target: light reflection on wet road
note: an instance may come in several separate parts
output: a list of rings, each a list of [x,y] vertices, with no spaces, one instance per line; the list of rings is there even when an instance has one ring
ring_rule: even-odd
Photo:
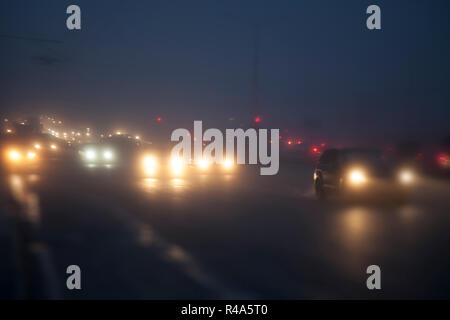
[[[124,174],[107,173],[90,168],[89,172],[66,170],[53,175],[8,176],[6,184],[17,207],[11,210],[19,214],[16,218],[36,225],[32,235],[25,235],[48,248],[48,260],[44,268],[45,282],[52,278],[58,288],[49,291],[67,298],[348,298],[450,297],[450,290],[447,272],[450,262],[444,254],[450,239],[449,182],[425,179],[413,190],[409,201],[399,204],[349,203],[333,199],[326,203],[319,203],[312,198],[310,169],[290,167],[275,177],[263,177],[241,170],[239,174],[191,175],[180,177],[132,178]],[[65,268],[70,264],[79,264],[83,270],[85,285],[81,293],[68,292],[65,288]],[[365,268],[371,264],[380,264],[383,274],[383,291],[378,293],[369,292],[365,287]]]

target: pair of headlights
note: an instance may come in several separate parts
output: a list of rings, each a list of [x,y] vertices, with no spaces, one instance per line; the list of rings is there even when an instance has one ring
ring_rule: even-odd
[[[362,169],[353,169],[349,171],[348,176],[348,181],[353,185],[357,186],[365,184],[368,180],[367,175]],[[414,174],[411,170],[407,169],[403,169],[398,172],[397,177],[400,182],[401,183],[406,185],[409,184],[413,183],[414,179]]]
[[[32,151],[25,152],[21,152],[17,150],[10,150],[7,155],[9,161],[16,163],[20,162],[24,160],[34,160],[36,157],[36,153]]]
[[[173,175],[178,176],[182,175],[185,170],[186,165],[184,160],[181,158],[171,158],[169,168]],[[153,156],[148,156],[143,159],[144,170],[147,175],[155,175],[158,170],[158,163],[157,159]],[[203,159],[196,163],[198,168],[203,171],[207,171],[212,164],[210,161]],[[233,166],[233,162],[229,160],[225,160],[222,165],[225,170],[231,170]]]
[[[146,156],[143,160],[143,164],[144,170],[146,175],[152,176],[156,174],[158,170],[159,164],[156,157],[152,156]],[[170,169],[173,175],[179,176],[183,173],[185,165],[183,159],[179,158],[173,158],[170,162]]]
[[[105,150],[101,151],[94,149],[88,149],[84,151],[84,159],[89,162],[102,161],[110,161],[114,160],[114,153],[110,150]]]

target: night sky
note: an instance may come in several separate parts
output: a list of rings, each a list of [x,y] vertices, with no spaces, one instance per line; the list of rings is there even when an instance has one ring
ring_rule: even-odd
[[[262,115],[262,127],[287,129],[305,136],[345,141],[416,138],[439,138],[449,133],[450,97],[450,1],[300,1],[252,1],[240,0],[170,1],[76,0],[66,1],[44,0],[39,1],[1,0],[0,5],[0,114],[52,113],[71,121],[96,128],[113,128],[119,126],[133,126],[150,135],[155,125],[155,118],[162,116],[168,128],[191,127],[193,120],[204,120],[204,127],[235,127],[242,123],[247,126],[255,115]],[[66,27],[66,7],[71,4],[80,5],[82,13],[82,31],[69,31]],[[372,4],[380,5],[382,14],[382,31],[369,31],[366,27],[366,7]],[[259,34],[259,106],[254,103],[254,62],[255,34]],[[39,41],[28,38],[47,39],[56,41]]]

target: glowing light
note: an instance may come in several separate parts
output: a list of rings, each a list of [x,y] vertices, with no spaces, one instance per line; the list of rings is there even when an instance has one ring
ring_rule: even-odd
[[[209,161],[205,160],[207,159],[203,159],[199,161],[198,164],[201,169],[204,170],[208,169],[209,165],[210,165]]]
[[[147,167],[155,167],[156,165],[156,159],[154,157],[150,156],[149,156],[145,158],[144,159],[144,165]]]
[[[97,156],[95,151],[93,150],[90,150],[86,151],[86,158],[89,160],[95,160]]]
[[[53,144],[49,147],[53,150],[56,150],[57,148],[57,146]]]
[[[34,159],[36,156],[37,155],[33,152],[29,152],[28,151],[27,156],[29,159]]]
[[[136,140],[140,140],[140,136],[136,136],[135,138]]]
[[[9,158],[14,161],[19,161],[21,158],[21,156],[19,152],[13,150],[9,152]]]
[[[400,171],[399,177],[400,181],[405,184],[409,184],[413,182],[414,178],[414,174],[409,170],[405,170],[407,169]]]
[[[157,119],[158,122],[161,122],[162,120],[161,116],[160,118],[159,116]]]
[[[35,144],[34,147],[36,149],[41,149],[41,146],[39,144]]]
[[[288,145],[292,145],[292,141],[290,140],[286,143],[288,143]]]
[[[178,175],[180,175],[183,171],[183,160],[180,158],[173,158],[171,162],[172,170],[173,174]]]
[[[110,151],[108,150],[104,152],[103,155],[106,160],[112,160],[113,156],[113,153]]]
[[[297,144],[299,145],[302,144],[302,140],[297,140]]]
[[[233,161],[232,161],[228,159],[223,162],[223,167],[228,170],[232,168],[233,166]]]
[[[117,131],[116,133],[117,135],[121,135],[122,134],[121,131]]]
[[[313,153],[318,153],[318,151],[319,151],[317,147],[313,147],[312,149]]]
[[[8,133],[12,133],[12,130],[11,129],[7,129],[6,132]]]
[[[254,119],[255,124],[256,123],[260,123],[261,121],[261,117],[260,116],[256,116]]]
[[[355,169],[349,172],[349,180],[354,184],[358,185],[366,182],[366,177],[364,173],[361,170]]]

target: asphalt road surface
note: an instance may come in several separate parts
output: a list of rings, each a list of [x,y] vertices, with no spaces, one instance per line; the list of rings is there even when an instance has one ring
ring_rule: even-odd
[[[194,172],[177,179],[162,176],[154,179],[139,178],[122,169],[90,168],[56,161],[41,172],[2,173],[0,203],[0,298],[89,299],[188,299],[217,298],[221,299],[258,298],[264,299],[381,298],[450,298],[450,259],[448,252],[450,241],[450,182],[422,176],[413,187],[404,202],[330,200],[324,203],[315,200],[312,190],[312,167],[308,165],[281,163],[279,176],[258,176],[256,168],[245,167],[228,174],[217,172],[206,174]],[[70,265],[80,265],[82,276],[82,289],[69,291],[66,286],[66,268]],[[371,291],[366,288],[366,267],[373,264],[381,267],[381,290]]]

